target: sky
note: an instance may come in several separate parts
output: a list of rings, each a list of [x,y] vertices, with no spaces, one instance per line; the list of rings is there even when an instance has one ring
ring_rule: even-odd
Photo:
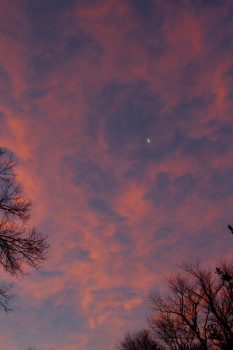
[[[34,345],[37,350],[113,350],[118,342],[128,330],[136,330],[144,327],[149,311],[149,293],[155,291],[165,292],[164,278],[177,270],[177,266],[185,261],[199,261],[205,266],[214,266],[222,259],[232,256],[233,240],[226,226],[233,223],[232,209],[233,203],[233,2],[228,0],[0,0],[0,146],[12,151],[17,162],[18,180],[24,185],[25,194],[33,203],[30,225],[47,234],[50,246],[47,259],[38,271],[29,270],[23,278],[11,278],[1,270],[1,279],[14,282],[13,311],[7,314],[0,312],[0,342],[5,350],[24,350]]]

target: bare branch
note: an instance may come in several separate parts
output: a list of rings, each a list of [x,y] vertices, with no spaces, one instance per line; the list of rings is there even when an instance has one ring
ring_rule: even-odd
[[[217,276],[210,271],[202,269],[198,264],[182,264],[182,274],[177,274],[168,280],[169,294],[163,298],[157,295],[153,295],[151,299],[152,305],[153,315],[150,321],[150,326],[158,337],[166,344],[172,348],[177,349],[181,349],[188,344],[199,344],[202,349],[208,349],[210,344],[220,347],[222,349],[228,349],[233,348],[233,263],[229,264],[222,264],[217,270]]]
[[[0,308],[7,312],[11,311],[11,307],[10,309],[9,304],[13,297],[13,294],[11,293],[12,285],[10,284],[2,284],[0,287]]]
[[[30,229],[26,225],[30,217],[31,206],[31,202],[25,199],[23,188],[18,182],[14,171],[15,165],[12,155],[7,153],[8,152],[0,148],[0,266],[12,275],[23,274],[25,265],[37,268],[46,257],[46,253],[48,248],[47,236],[39,232],[34,228]],[[8,307],[8,303],[11,298],[6,289],[0,289],[0,307],[7,311]]]

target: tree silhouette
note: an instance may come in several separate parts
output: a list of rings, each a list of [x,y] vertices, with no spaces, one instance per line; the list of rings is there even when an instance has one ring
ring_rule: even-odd
[[[219,349],[224,350],[233,350],[233,261],[232,259],[217,266],[214,273],[210,270],[201,268],[198,264],[185,263],[180,266],[180,272],[167,279],[168,290],[168,294],[161,297],[158,293],[151,294],[151,298],[152,314],[148,321],[151,331],[144,330],[132,334],[128,333],[118,345],[118,350],[145,350],[149,349],[192,350],[215,350]],[[233,226],[227,225],[228,229],[233,233]]]
[[[182,272],[169,279],[168,282],[169,293],[165,298],[155,294],[151,296],[153,314],[150,320],[150,325],[158,338],[162,340],[169,348],[183,350],[185,346],[190,345],[197,346],[201,349],[206,350],[212,346],[225,350],[233,349],[233,278],[233,263],[225,263],[216,269],[217,275],[208,270],[203,269],[197,264],[182,264]]]
[[[144,330],[139,331],[132,334],[129,333],[125,335],[125,337],[120,342],[118,346],[118,350],[162,350],[162,348],[153,338],[149,332],[149,331],[144,329]]]
[[[25,265],[28,265],[34,268],[38,267],[43,260],[45,259],[48,246],[46,236],[39,232],[34,228],[28,230],[27,223],[30,218],[31,202],[25,199],[22,186],[17,181],[14,169],[16,165],[12,157],[7,151],[0,149],[0,264],[4,270],[13,275],[23,274]],[[11,298],[9,291],[9,286],[2,286],[0,289],[0,307],[7,311],[8,309],[8,303]]]

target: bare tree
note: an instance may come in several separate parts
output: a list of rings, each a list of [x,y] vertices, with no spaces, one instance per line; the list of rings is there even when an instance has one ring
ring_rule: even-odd
[[[162,350],[162,348],[153,338],[149,332],[149,331],[144,329],[138,332],[131,334],[129,333],[125,335],[125,336],[118,346],[118,350]]]
[[[169,293],[165,298],[155,294],[151,296],[152,304],[153,314],[149,321],[150,325],[158,338],[162,340],[170,349],[178,350],[182,350],[188,346],[197,346],[201,349],[205,350],[214,346],[220,349],[233,349],[233,263],[226,263],[216,269],[217,275],[208,270],[203,269],[197,264],[185,264],[181,266],[182,272],[168,279],[168,283]]]
[[[34,268],[38,267],[45,258],[48,245],[46,236],[39,232],[34,228],[30,229],[27,227],[27,223],[30,218],[31,202],[25,199],[24,193],[21,185],[18,183],[14,169],[15,167],[15,163],[11,155],[4,150],[0,148],[0,264],[4,270],[8,272],[12,275],[22,274],[24,270],[25,264]],[[4,310],[8,310],[8,303],[11,297],[7,286],[2,286],[0,289],[0,305]]]
[[[216,275],[215,275],[209,271],[201,269],[200,267],[189,264],[184,265],[185,271],[197,280],[203,292],[203,300],[202,307],[208,315],[207,330],[207,334],[210,341],[219,348],[224,350],[233,349],[233,262],[224,262],[221,266],[216,268]]]

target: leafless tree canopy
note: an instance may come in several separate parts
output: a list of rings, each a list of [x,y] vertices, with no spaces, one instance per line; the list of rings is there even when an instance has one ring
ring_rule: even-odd
[[[180,272],[167,279],[168,293],[164,296],[154,293],[151,294],[151,303],[152,313],[148,320],[150,332],[144,330],[132,334],[128,333],[119,344],[118,350],[145,350],[149,349],[180,350],[233,350],[233,259],[221,264],[215,268],[215,271],[202,268],[199,264],[185,263],[180,267]],[[227,225],[228,229],[233,235],[233,226]]]
[[[213,348],[229,350],[233,348],[233,263],[226,263],[217,268],[215,273],[208,270],[202,269],[199,265],[189,264],[183,264],[181,273],[176,275],[168,280],[169,293],[165,298],[158,295],[152,295],[151,299],[152,301],[153,314],[150,320],[150,325],[158,338],[171,349],[178,350],[184,349],[188,346],[197,346],[201,349],[205,350]]]
[[[162,350],[163,348],[153,339],[148,330],[142,330],[140,331],[132,334],[128,333],[123,339],[120,343],[118,347],[119,350]]]
[[[23,273],[25,264],[26,264],[34,268],[38,267],[45,258],[48,246],[47,241],[47,237],[36,230],[35,228],[29,229],[27,223],[30,218],[31,202],[25,199],[22,187],[17,181],[16,176],[14,171],[15,163],[10,155],[5,151],[0,148],[0,264],[4,270],[13,275],[21,274]],[[7,293],[3,286],[0,290],[0,305],[5,309],[10,298],[6,299]]]

